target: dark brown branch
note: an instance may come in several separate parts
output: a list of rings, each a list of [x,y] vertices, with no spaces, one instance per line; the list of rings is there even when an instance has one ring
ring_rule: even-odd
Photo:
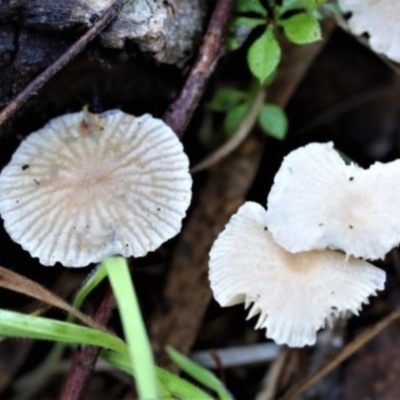
[[[98,347],[88,346],[84,346],[74,354],[68,375],[60,394],[60,400],[76,400],[80,399],[92,372],[98,357],[100,350]],[[115,300],[110,286],[107,286],[106,290],[96,311],[93,318],[95,321],[101,325],[106,325],[109,321],[112,315],[113,310],[115,306]]]
[[[77,55],[103,30],[117,15],[127,0],[116,0],[113,4],[91,28],[78,40],[56,61],[47,68],[37,77],[0,112],[0,126],[4,124],[10,117],[28,101],[30,97],[37,93],[37,91],[68,63]]]
[[[196,62],[189,75],[179,97],[174,102],[164,116],[164,120],[178,136],[182,136],[203,93],[207,83],[223,50],[226,28],[232,12],[234,0],[219,0],[213,13]]]

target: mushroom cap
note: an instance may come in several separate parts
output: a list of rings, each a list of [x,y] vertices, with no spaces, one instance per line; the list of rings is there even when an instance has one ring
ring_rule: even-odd
[[[343,254],[329,250],[307,252],[294,254],[286,251],[275,243],[265,224],[265,209],[257,203],[247,202],[235,214],[215,242],[210,252],[209,277],[214,297],[221,306],[230,306],[244,302],[247,309],[253,302],[248,318],[259,314],[256,329],[267,328],[266,336],[279,344],[286,344],[292,347],[300,347],[314,344],[316,340],[316,331],[325,325],[333,316],[341,315],[347,311],[357,314],[363,303],[367,302],[368,297],[383,289],[385,280],[385,272],[364,261],[353,258],[346,259]]]
[[[376,52],[385,54],[389,58],[396,62],[400,62],[400,42],[398,38],[400,34],[400,1],[378,0],[339,0],[339,5],[343,11],[352,13],[349,23],[350,28],[353,33],[357,35],[361,35],[365,33],[369,34],[369,40],[371,48]]]
[[[139,257],[158,248],[162,243],[176,235],[179,231],[191,199],[191,181],[188,158],[184,153],[182,145],[172,130],[161,120],[145,115],[136,118],[116,109],[97,115],[84,112],[72,113],[53,119],[43,128],[31,134],[18,148],[0,176],[0,213],[4,221],[5,228],[13,240],[18,243],[34,257],[38,258],[43,265],[53,265],[60,261],[64,266],[81,267],[113,255],[132,256]]]
[[[368,169],[363,169],[354,164],[347,165],[334,149],[332,143],[313,143],[297,149],[286,156],[276,176],[268,198],[267,224],[276,242],[290,252],[297,252],[328,248],[342,250],[348,255],[369,259],[380,259],[400,242],[400,160],[385,164],[377,162]]]

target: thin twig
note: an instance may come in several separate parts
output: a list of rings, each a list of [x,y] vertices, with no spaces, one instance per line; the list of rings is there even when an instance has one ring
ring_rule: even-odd
[[[291,388],[282,396],[280,400],[290,400],[297,399],[299,395],[307,390],[337,367],[341,363],[352,355],[368,342],[374,338],[391,324],[391,323],[400,318],[400,307],[394,310],[387,316],[370,328],[366,330],[349,343],[330,360],[323,365],[319,370],[307,376],[302,380]]]
[[[9,118],[27,102],[31,96],[37,93],[43,86],[46,83],[59,71],[76,56],[117,16],[127,0],[116,0],[91,28],[78,40],[61,56],[38,76],[23,90],[0,112],[0,126],[4,124]]]
[[[260,87],[254,97],[248,113],[233,136],[228,139],[223,145],[192,168],[190,173],[195,173],[209,168],[220,161],[231,153],[240,146],[240,145],[247,137],[253,128],[257,120],[257,117],[265,99],[265,88]]]
[[[74,354],[68,375],[61,392],[59,399],[62,400],[77,400],[81,398],[82,393],[95,366],[100,350],[98,347],[88,346],[84,346]],[[101,325],[106,325],[109,321],[112,315],[113,310],[115,307],[115,300],[110,286],[107,286],[106,290],[96,311],[93,318],[95,321]]]
[[[271,365],[266,376],[263,380],[263,384],[264,386],[261,390],[256,396],[256,400],[273,400],[277,391],[279,382],[283,368],[285,365],[288,354],[288,348],[282,348],[279,354]]]
[[[234,0],[218,0],[213,13],[196,62],[189,75],[179,97],[173,103],[164,116],[164,120],[178,136],[182,136],[197,106],[216,64],[222,53],[224,47],[225,31],[233,9]]]

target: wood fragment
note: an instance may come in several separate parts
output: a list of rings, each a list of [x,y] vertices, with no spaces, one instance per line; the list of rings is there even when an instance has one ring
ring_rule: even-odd
[[[49,81],[52,77],[66,65],[88,45],[117,15],[120,9],[125,4],[127,0],[115,0],[111,7],[106,11],[98,21],[57,60],[47,68],[38,76],[23,90],[0,112],[0,127],[11,117],[34,95],[42,88],[45,83]]]

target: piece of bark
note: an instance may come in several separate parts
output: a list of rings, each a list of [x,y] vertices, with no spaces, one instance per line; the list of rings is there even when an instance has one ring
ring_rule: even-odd
[[[128,43],[133,42],[144,52],[150,54],[157,62],[176,65],[182,65],[193,50],[200,37],[203,25],[204,9],[204,3],[200,0],[129,0],[123,8],[116,20],[100,35],[102,44],[106,47],[121,49]],[[66,0],[62,1],[46,0],[6,0],[0,8],[0,21],[16,20],[17,24],[35,31],[46,32],[50,38],[52,32],[61,32],[79,30],[92,26],[93,22],[111,6],[113,0]]]
[[[122,48],[126,42],[135,42],[143,52],[151,54],[157,62],[181,66],[192,53],[195,46],[198,42],[202,31],[204,11],[203,0],[130,0],[123,9],[121,14],[101,36],[104,45],[113,48]]]

